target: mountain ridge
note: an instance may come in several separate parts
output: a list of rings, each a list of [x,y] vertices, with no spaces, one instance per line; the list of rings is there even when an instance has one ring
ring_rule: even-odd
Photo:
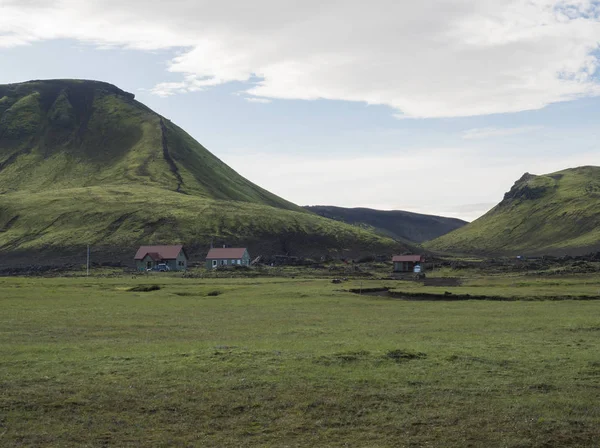
[[[399,210],[385,211],[362,207],[347,208],[332,206],[315,205],[317,206],[304,206],[305,209],[316,213],[321,216],[354,225],[364,226],[399,241],[415,243],[421,243],[438,237],[467,224],[467,222],[456,218],[450,218],[439,216],[422,214]]]

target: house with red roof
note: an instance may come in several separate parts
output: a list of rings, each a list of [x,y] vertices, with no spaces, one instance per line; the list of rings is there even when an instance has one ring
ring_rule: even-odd
[[[425,257],[422,255],[398,255],[393,257],[394,272],[415,272],[415,268],[417,265],[420,266],[425,262]]]
[[[158,268],[158,265],[167,265],[169,270],[176,271],[182,271],[187,269],[188,258],[183,245],[157,245],[155,246],[141,246],[138,250],[134,258],[136,265],[137,271],[146,271],[150,269]]]
[[[250,266],[250,256],[246,248],[211,248],[206,257],[206,268],[216,268],[222,266]]]

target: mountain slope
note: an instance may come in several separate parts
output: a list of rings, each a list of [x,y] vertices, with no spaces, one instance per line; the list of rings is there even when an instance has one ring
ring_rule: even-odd
[[[128,255],[136,245],[160,243],[185,243],[193,257],[202,255],[211,243],[248,246],[252,254],[289,254],[314,257],[326,254],[344,256],[365,253],[391,253],[402,249],[397,243],[367,231],[310,214],[244,202],[214,200],[171,192],[152,187],[134,185],[130,186],[89,187],[55,190],[37,194],[22,192],[0,196],[0,246],[3,252],[49,252],[53,255],[74,252],[82,253],[86,244],[91,244],[95,251],[115,255],[119,260]]]
[[[157,186],[178,192],[216,199],[252,202],[295,210],[300,208],[247,181],[214,156],[181,129],[135,100],[134,96],[106,83],[74,80],[52,80],[0,86],[0,192],[23,191],[103,185],[126,185],[132,183]]]
[[[404,249],[396,243],[367,231],[319,217],[257,186],[241,176],[214,156],[181,129],[135,100],[133,95],[103,82],[71,80],[50,80],[0,86],[0,252],[6,254],[29,253],[47,253],[53,255],[78,251],[89,243],[103,253],[124,256],[140,244],[181,242],[190,247],[192,255],[200,254],[211,242],[248,245],[253,252],[288,253],[299,255],[377,253],[389,253]]]
[[[459,219],[413,213],[404,211],[383,211],[366,208],[346,208],[330,206],[308,206],[304,208],[321,216],[339,221],[372,229],[382,234],[401,241],[409,241],[415,243],[421,243],[441,236],[463,226],[468,223]]]
[[[426,249],[460,253],[503,254],[581,253],[600,249],[600,167],[586,166],[560,171],[555,173],[538,176],[527,173],[517,181],[501,202],[485,215],[464,227],[425,244]]]

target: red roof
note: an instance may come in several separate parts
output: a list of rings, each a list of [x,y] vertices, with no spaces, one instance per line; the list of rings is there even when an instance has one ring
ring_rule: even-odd
[[[246,253],[246,248],[211,248],[206,258],[209,259],[239,259],[243,258],[245,251]]]
[[[135,256],[134,260],[142,260],[147,254],[154,260],[165,260],[176,259],[179,254],[184,247],[181,245],[162,245],[158,246],[141,246],[138,250]]]
[[[164,258],[158,253],[154,252],[150,252],[146,254],[155,261],[158,261]]]
[[[424,262],[425,260],[424,256],[420,255],[402,255],[400,256],[393,256],[392,262]]]

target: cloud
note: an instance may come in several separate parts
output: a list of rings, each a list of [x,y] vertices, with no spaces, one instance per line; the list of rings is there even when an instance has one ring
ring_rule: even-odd
[[[158,84],[151,89],[152,93],[159,96],[165,97],[177,94],[200,91],[208,87],[215,86],[221,84],[220,80],[216,78],[199,78],[193,75],[187,75],[183,81],[179,82],[164,82]]]
[[[542,129],[542,126],[522,126],[524,127],[500,128],[491,127],[470,129],[463,132],[463,139],[471,140],[474,139],[483,139],[497,137],[502,137],[518,135],[527,133]]]
[[[249,102],[266,104],[273,102],[271,100],[266,98],[252,97],[246,97],[245,100]]]
[[[259,81],[248,88],[248,94],[263,98],[348,100],[391,106],[403,117],[448,117],[480,115],[538,109],[552,103],[600,94],[600,86],[595,78],[599,62],[596,53],[600,39],[600,8],[596,0],[439,0],[435,2],[417,2],[409,0],[308,0],[301,2],[289,0],[256,0],[252,2],[193,0],[130,0],[126,2],[114,0],[0,0],[0,46],[24,45],[47,39],[72,38],[102,46],[119,46],[141,50],[177,48],[180,52],[170,63],[168,69],[183,76],[180,82],[160,83],[153,91],[162,96],[199,90],[223,83]]]

